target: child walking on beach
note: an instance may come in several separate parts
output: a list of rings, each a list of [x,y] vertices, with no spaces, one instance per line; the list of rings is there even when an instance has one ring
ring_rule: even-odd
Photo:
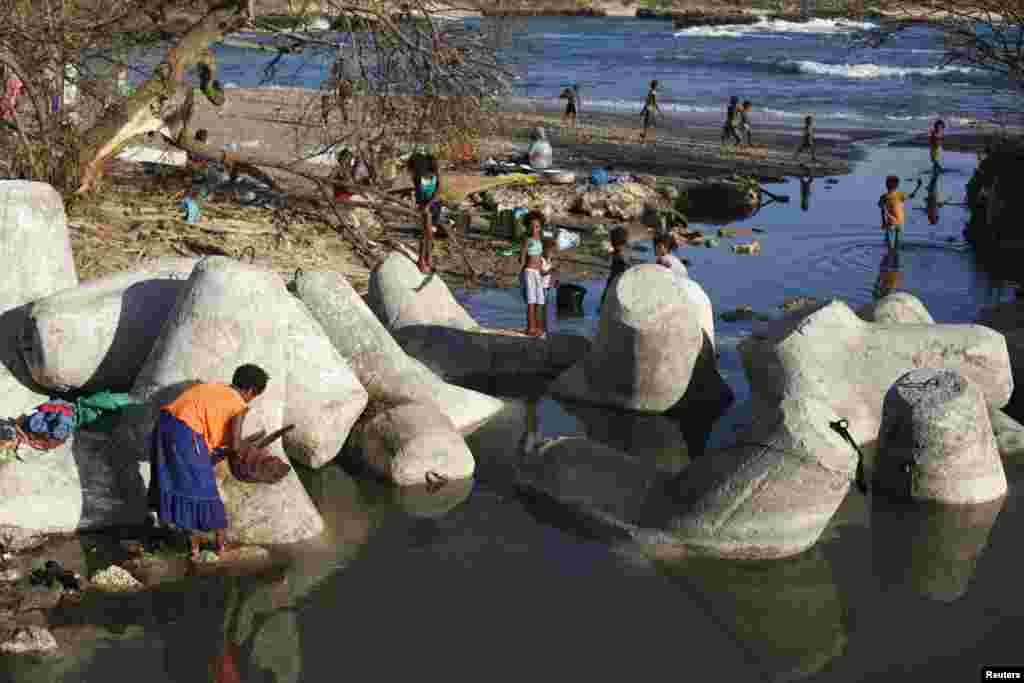
[[[879,198],[878,205],[881,211],[881,227],[885,232],[886,244],[890,250],[898,249],[899,243],[905,223],[905,209],[904,202],[909,198],[913,198],[921,186],[920,178],[916,188],[909,196],[898,190],[899,178],[893,174],[886,178],[886,192]]]
[[[743,142],[737,131],[738,117],[738,97],[731,96],[727,108],[725,123],[724,122],[721,141],[724,145],[730,138],[738,145]]]
[[[574,129],[577,124],[578,94],[577,85],[573,84],[562,91],[560,97],[567,100],[566,108],[563,117],[563,124],[569,123]]]
[[[816,157],[814,135],[814,119],[813,115],[807,115],[804,120],[804,124],[801,144],[794,155],[794,159],[798,158],[805,150],[810,152],[812,162],[816,161]]]
[[[752,110],[752,103],[749,101],[744,101],[739,111],[740,127],[746,146],[748,147],[752,146],[752,131],[750,115]]]
[[[939,119],[935,123],[929,135],[930,154],[933,167],[933,173],[941,173],[943,169],[940,162],[944,137],[945,124],[943,120]]]
[[[542,240],[543,214],[538,211],[531,211],[523,219],[528,231],[521,248],[521,276],[527,304],[527,326],[523,334],[540,337],[544,334],[543,325],[540,317],[545,298],[542,270],[543,245]]]
[[[556,303],[556,295],[558,284],[558,272],[554,262],[554,257],[556,250],[556,241],[552,239],[543,239],[543,252],[541,260],[541,270],[544,293],[544,302],[541,306],[541,313],[540,318],[542,332],[546,335],[548,328],[548,319],[549,311],[554,310]]]
[[[417,266],[424,275],[433,272],[432,257],[432,249],[434,225],[440,219],[440,203],[438,196],[441,190],[441,183],[436,160],[431,154],[414,153],[409,159],[408,169],[412,177],[416,205],[421,214],[422,224],[422,233]]]
[[[650,87],[642,112],[642,132],[640,138],[640,143],[645,144],[649,129],[653,138],[653,132],[655,125],[655,114],[661,115],[661,110],[657,103],[657,95],[658,81],[653,79],[650,83]]]
[[[188,388],[173,402],[162,407],[151,440],[150,466],[152,471],[148,493],[148,503],[162,524],[171,524],[190,533],[191,559],[199,559],[200,532],[215,531],[218,554],[225,551],[226,511],[217,486],[212,455],[216,449],[228,447],[240,454],[243,421],[250,403],[264,392],[269,378],[266,372],[258,366],[247,364],[238,367],[233,375],[231,384],[200,383]]]

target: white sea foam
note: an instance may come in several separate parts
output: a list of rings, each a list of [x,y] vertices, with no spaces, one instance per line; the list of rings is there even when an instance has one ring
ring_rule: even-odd
[[[862,80],[886,78],[904,78],[912,76],[933,77],[956,73],[963,74],[973,73],[977,70],[969,67],[946,66],[942,67],[897,67],[885,66],[871,63],[853,64],[828,64],[805,60],[783,62],[798,73]]]
[[[876,29],[875,23],[827,19],[813,19],[806,22],[793,22],[782,20],[771,20],[762,18],[757,24],[744,25],[697,26],[675,32],[675,37],[719,37],[736,38],[750,35],[778,33],[822,34],[846,33]]]

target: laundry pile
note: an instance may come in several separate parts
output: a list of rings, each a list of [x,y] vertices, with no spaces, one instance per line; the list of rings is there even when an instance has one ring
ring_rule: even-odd
[[[72,402],[56,398],[39,405],[29,414],[16,418],[0,419],[0,449],[21,459],[17,452],[20,445],[25,444],[36,450],[51,450],[63,444],[70,435],[87,427],[90,431],[109,432],[113,430],[116,420],[125,408],[140,404],[129,395],[103,391],[96,394],[81,397]]]

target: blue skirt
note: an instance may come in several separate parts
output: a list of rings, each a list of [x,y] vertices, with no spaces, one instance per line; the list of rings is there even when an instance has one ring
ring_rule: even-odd
[[[204,437],[169,413],[161,411],[152,436],[150,461],[151,471],[148,499],[150,508],[156,511],[161,523],[170,523],[181,529],[192,531],[207,531],[227,528],[226,511],[216,484],[213,463]]]

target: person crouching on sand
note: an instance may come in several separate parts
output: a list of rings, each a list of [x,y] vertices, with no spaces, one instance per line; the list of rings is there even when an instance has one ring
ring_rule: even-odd
[[[543,254],[542,231],[545,216],[538,211],[530,211],[524,218],[527,234],[523,241],[521,251],[521,276],[526,297],[527,309],[527,326],[523,334],[530,336],[542,336],[544,332],[540,317],[545,298],[542,269],[543,265],[542,260]]]
[[[226,511],[217,486],[212,455],[217,449],[228,447],[241,454],[243,421],[250,403],[264,392],[269,379],[267,374],[260,366],[245,364],[235,370],[231,384],[200,383],[188,388],[173,402],[162,407],[151,440],[151,475],[148,497],[149,506],[156,511],[160,524],[171,524],[189,533],[192,560],[199,559],[200,533],[214,531],[216,536],[216,553],[225,551]]]
[[[422,219],[422,235],[420,243],[418,266],[422,273],[427,274],[433,272],[432,257],[432,249],[434,225],[440,219],[440,203],[438,196],[441,191],[441,182],[435,158],[429,154],[415,153],[409,159],[408,168],[413,180],[415,200]]]

